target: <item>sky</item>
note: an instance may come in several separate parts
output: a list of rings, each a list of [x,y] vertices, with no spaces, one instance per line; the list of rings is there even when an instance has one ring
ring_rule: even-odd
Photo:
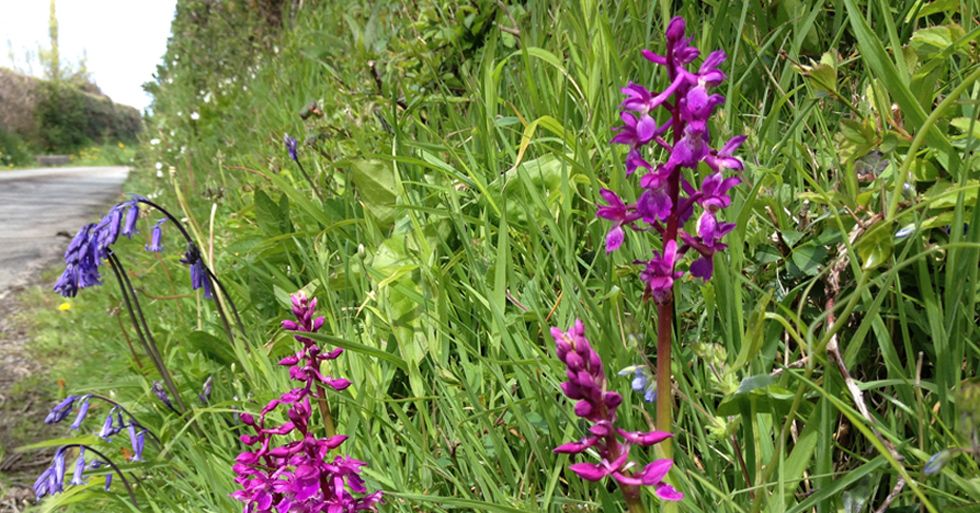
[[[75,68],[84,55],[90,76],[103,92],[115,102],[132,106],[142,110],[149,105],[151,98],[142,91],[142,84],[152,80],[153,74],[165,51],[177,0],[57,0],[56,9],[59,25],[59,44],[61,65],[70,64]],[[44,72],[36,56],[40,48],[48,49],[49,0],[0,0],[0,66],[11,68],[41,76]]]

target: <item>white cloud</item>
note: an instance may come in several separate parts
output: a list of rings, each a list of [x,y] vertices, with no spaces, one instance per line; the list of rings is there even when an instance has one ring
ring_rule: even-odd
[[[87,55],[87,67],[93,79],[115,102],[144,109],[151,100],[142,90],[142,84],[150,80],[165,51],[177,0],[58,0],[59,44],[62,62],[77,63],[83,55]],[[0,65],[24,68],[26,52],[37,53],[38,49],[48,47],[49,0],[0,0]],[[40,67],[36,62],[32,65],[34,74],[42,74]],[[12,50],[14,62],[9,58]]]

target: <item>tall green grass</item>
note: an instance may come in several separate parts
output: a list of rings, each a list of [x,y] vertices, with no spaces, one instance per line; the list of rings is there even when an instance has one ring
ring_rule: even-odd
[[[665,19],[685,15],[699,47],[728,52],[726,102],[713,129],[715,141],[745,132],[745,180],[730,211],[738,226],[711,284],[687,280],[679,286],[674,366],[677,399],[674,485],[687,494],[680,511],[740,512],[873,511],[967,510],[980,500],[977,459],[961,452],[938,475],[923,475],[930,454],[967,443],[957,432],[969,405],[955,403],[954,394],[980,363],[977,313],[980,212],[977,208],[977,9],[968,2],[872,1],[712,2],[554,1],[509,5],[478,2],[480,9],[440,2],[307,7],[287,17],[287,28],[247,66],[217,75],[211,61],[198,65],[178,30],[167,55],[169,66],[157,93],[145,161],[127,187],[182,209],[246,317],[248,338],[229,347],[208,304],[190,294],[174,248],[160,260],[138,254],[140,243],[119,252],[146,265],[132,265],[170,362],[188,395],[215,374],[215,401],[182,422],[164,414],[147,392],[152,373],[126,356],[65,370],[71,384],[111,390],[134,403],[167,442],[163,452],[142,469],[141,496],[153,511],[232,511],[231,462],[240,449],[232,411],[254,411],[289,385],[274,363],[292,343],[277,327],[293,290],[319,296],[327,321],[322,342],[348,348],[335,371],[355,382],[349,392],[331,395],[347,452],[368,462],[368,483],[386,491],[385,511],[622,511],[616,490],[582,482],[564,469],[570,461],[550,448],[582,435],[569,403],[558,394],[562,375],[547,330],[582,318],[610,373],[654,358],[654,307],[643,300],[634,259],[649,257],[650,245],[634,236],[611,258],[602,251],[603,226],[593,216],[600,186],[624,190],[623,151],[608,144],[625,82],[665,85],[638,52],[658,45]],[[112,291],[86,290],[72,314],[81,318],[77,344],[100,354],[125,354]],[[653,410],[616,375],[611,384],[626,393],[622,424],[638,429],[650,426]],[[299,151],[325,198],[321,200],[284,154],[282,133],[313,140]],[[864,418],[827,349],[835,343],[870,412]],[[48,507],[103,495],[92,487],[49,501]],[[313,100],[325,114],[303,121],[297,113]],[[191,2],[174,28],[191,27]],[[121,499],[104,507],[125,510]]]

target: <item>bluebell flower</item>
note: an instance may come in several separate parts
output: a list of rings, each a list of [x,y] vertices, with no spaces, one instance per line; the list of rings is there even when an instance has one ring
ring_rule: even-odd
[[[197,248],[193,246],[189,246],[184,256],[180,262],[189,265],[192,290],[203,289],[203,294],[205,298],[209,299],[213,297],[210,281],[207,276],[207,272]]]
[[[72,479],[70,484],[75,485],[84,485],[83,472],[86,465],[84,454],[85,450],[83,446],[79,450],[79,454],[77,458],[73,475]]]
[[[169,409],[174,410],[174,408],[168,395],[159,381],[155,381],[152,385],[151,390],[158,399]]]
[[[52,482],[53,486],[53,490],[48,493],[57,493],[63,491],[63,483],[66,469],[65,456],[65,448],[59,448],[56,452],[54,457],[52,466],[53,472],[53,478]]]
[[[117,408],[113,407],[107,415],[98,436],[107,442],[111,441],[111,437],[117,433],[118,433],[118,429],[114,425],[114,415],[116,412]]]
[[[128,207],[125,220],[121,233],[130,239],[136,232],[136,225],[139,218],[139,212],[140,212],[138,200],[134,199],[122,204]]]
[[[625,376],[632,374],[634,376],[631,382],[631,388],[635,391],[643,393],[644,401],[649,403],[655,401],[657,396],[656,389],[656,382],[649,369],[646,365],[633,365],[625,368],[618,372],[618,375]]]
[[[923,470],[925,475],[929,476],[940,472],[952,459],[955,453],[947,448],[932,455],[927,462]]]
[[[53,471],[51,467],[47,467],[38,477],[33,485],[33,490],[37,499],[41,498],[48,494],[50,489],[51,477]]]
[[[110,490],[113,474],[109,473],[110,474],[106,474],[105,479],[104,489],[107,493]]]
[[[65,297],[74,297],[81,288],[100,284],[100,274],[98,270],[99,260],[96,254],[96,246],[93,240],[93,231],[96,225],[90,224],[84,226],[79,230],[70,243],[64,255],[65,269],[53,289]]]
[[[284,134],[284,142],[289,156],[293,161],[298,161],[297,148],[297,140],[288,134]]]
[[[162,229],[161,225],[169,219],[166,218],[162,218],[156,222],[151,233],[151,240],[149,244],[145,246],[145,250],[152,252],[160,252],[164,249],[161,242],[162,234]]]
[[[90,400],[91,394],[81,397],[81,404],[79,408],[79,412],[70,427],[71,430],[76,430],[80,428],[81,424],[85,419],[88,413],[90,406]]]
[[[53,408],[46,417],[44,421],[47,424],[53,424],[61,422],[63,420],[72,412],[74,404],[78,398],[78,396],[70,396],[67,397]]]
[[[141,431],[137,432],[136,428],[136,424],[131,422],[127,427],[129,437],[133,455],[130,461],[136,462],[138,461],[142,461],[142,455],[145,443],[145,432]]]
[[[210,396],[212,392],[212,378],[210,375],[206,380],[203,385],[202,393],[198,396],[202,404],[208,404]]]
[[[121,231],[123,203],[112,208],[100,222],[95,226],[93,236],[96,242],[97,254],[99,258],[107,258],[109,247],[117,241]]]

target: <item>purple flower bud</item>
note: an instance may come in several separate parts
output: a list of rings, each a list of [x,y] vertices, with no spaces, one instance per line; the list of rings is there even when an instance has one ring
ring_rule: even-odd
[[[684,19],[678,16],[673,18],[669,23],[665,35],[668,43],[677,43],[685,36],[685,23]]]
[[[297,140],[288,134],[284,134],[284,143],[288,154],[290,158],[295,161],[298,161],[297,148],[298,144]]]
[[[202,388],[202,393],[198,397],[202,404],[207,405],[211,394],[213,385],[211,375],[205,381]]]
[[[51,410],[44,420],[45,424],[54,424],[62,421],[72,412],[73,406],[78,397],[76,396],[68,396]]]
[[[167,393],[159,381],[155,381],[152,385],[151,390],[152,392],[168,409],[175,410]]]

